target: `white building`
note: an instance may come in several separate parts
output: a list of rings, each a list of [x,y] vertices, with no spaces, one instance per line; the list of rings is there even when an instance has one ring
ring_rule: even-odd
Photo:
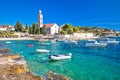
[[[50,23],[52,24],[44,24],[48,34],[53,34],[58,33],[59,26],[55,23]]]
[[[59,27],[56,23],[44,24],[43,23],[43,17],[42,12],[43,11],[39,10],[38,19],[38,25],[41,29],[43,26],[46,28],[48,34],[53,34],[58,33],[59,29]]]
[[[14,27],[9,25],[10,26],[3,27],[5,26],[0,26],[0,31],[14,31],[15,30]]]
[[[14,27],[9,25],[8,28],[8,30],[13,31],[16,29]]]
[[[94,34],[92,33],[73,33],[73,37],[77,39],[81,39],[84,38],[85,39],[94,38]]]
[[[0,31],[7,31],[7,27],[0,26]]]
[[[63,34],[58,35],[60,34],[56,35],[55,34],[55,38],[64,39],[73,39],[77,40],[82,39],[87,39],[96,38],[95,36],[94,38],[94,33],[74,33],[72,34],[66,34],[65,35]]]

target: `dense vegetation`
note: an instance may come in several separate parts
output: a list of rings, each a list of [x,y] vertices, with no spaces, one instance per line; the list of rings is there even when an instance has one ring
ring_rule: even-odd
[[[16,35],[12,32],[8,31],[0,31],[0,38],[5,38],[9,37],[10,38],[15,38],[19,36],[17,35]]]
[[[111,31],[114,32],[115,32],[113,29],[113,31],[109,29],[105,28],[100,28],[96,26],[92,26],[94,27],[90,26],[89,27],[83,26],[73,26],[70,24],[67,24],[63,25],[61,28],[60,26],[61,30],[60,28],[60,34],[71,34],[77,32],[87,33],[87,32],[91,33],[89,32],[96,34],[94,35],[99,35],[103,36],[108,35]],[[47,31],[44,24],[42,28],[40,28],[38,26],[38,24],[34,23],[33,22],[32,26],[27,25],[23,26],[22,23],[21,24],[18,20],[15,25],[15,32],[19,32],[33,34],[47,34]],[[6,32],[0,32],[0,37],[6,37],[7,36],[16,37],[16,35],[12,35],[14,34],[9,31]],[[120,35],[119,33],[115,35]]]
[[[88,27],[84,26],[73,26],[69,24],[65,24],[62,28],[60,32],[62,34],[71,34],[75,32],[81,32],[85,33],[89,32],[90,33],[94,33],[94,34],[103,36],[109,34],[107,33],[111,32],[111,30],[106,28],[100,28],[96,26],[91,27],[93,26]]]
[[[92,26],[94,27],[90,26],[89,27],[83,26],[73,26],[70,24],[66,24],[62,26],[61,29],[60,34],[71,34],[77,32],[85,32],[83,33],[90,32],[96,34],[94,35],[99,35],[103,36],[109,34],[107,33],[111,32],[111,30],[106,28],[100,28],[96,26]],[[26,32],[30,34],[47,34],[47,31],[44,24],[43,28],[38,28],[38,24],[34,23],[33,22],[32,26],[28,26],[27,24],[24,28],[20,22],[17,22],[15,26],[15,31],[18,32]]]
[[[27,26],[29,25],[24,26],[19,22],[18,21],[15,25],[15,31],[18,32],[22,32],[32,34],[47,34],[47,32],[45,28],[44,27],[42,28],[38,28],[38,24],[34,23],[33,22],[32,26]]]

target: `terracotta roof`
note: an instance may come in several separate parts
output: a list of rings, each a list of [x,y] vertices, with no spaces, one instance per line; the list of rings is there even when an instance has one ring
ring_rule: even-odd
[[[8,26],[8,28],[12,28],[12,26]]]
[[[51,27],[55,25],[55,23],[50,23],[52,24],[44,24],[46,28],[47,28]]]
[[[0,26],[0,28],[4,28],[6,27]]]
[[[6,28],[4,26],[0,26],[0,28]],[[12,26],[8,26],[8,28],[14,28]]]

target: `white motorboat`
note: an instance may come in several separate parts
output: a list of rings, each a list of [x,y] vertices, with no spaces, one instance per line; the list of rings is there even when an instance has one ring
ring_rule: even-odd
[[[96,41],[93,42],[87,43],[86,42],[85,46],[90,47],[103,47],[107,46],[107,43],[100,43]]]
[[[92,39],[88,39],[88,41],[97,41],[93,39]]]
[[[56,43],[56,40],[54,39],[49,41],[52,43]]]
[[[9,41],[5,42],[8,43],[12,43]]]
[[[66,42],[64,43],[71,44],[77,44],[77,41],[73,40],[67,40],[63,42]]]
[[[107,43],[113,43],[118,44],[120,42],[118,41],[117,41],[114,39],[107,38],[106,44]]]
[[[52,60],[59,60],[68,59],[72,58],[72,54],[70,53],[66,54],[58,54],[60,55],[57,54],[49,55],[49,58]]]
[[[36,49],[36,52],[49,52],[49,50],[43,49]]]
[[[41,45],[50,45],[50,43],[42,42]]]

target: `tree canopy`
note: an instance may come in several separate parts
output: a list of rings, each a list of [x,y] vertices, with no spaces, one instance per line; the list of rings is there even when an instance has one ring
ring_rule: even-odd
[[[45,35],[47,34],[46,25],[43,25],[42,29],[41,27],[41,33]]]
[[[71,34],[75,32],[90,32],[95,34],[96,35],[106,35],[106,32],[110,32],[111,30],[107,28],[100,28],[97,26],[73,26],[70,24],[66,24],[62,26],[61,29],[60,34]],[[18,20],[15,25],[15,27],[14,27],[16,32],[26,32],[30,34],[47,34],[48,33],[46,28],[44,24],[42,28],[38,28],[38,24],[37,23],[33,23],[32,26],[27,25],[23,26],[22,23],[21,24]]]
[[[15,25],[15,27],[14,27],[16,32],[21,32],[23,28],[22,24],[18,21],[17,21]]]

